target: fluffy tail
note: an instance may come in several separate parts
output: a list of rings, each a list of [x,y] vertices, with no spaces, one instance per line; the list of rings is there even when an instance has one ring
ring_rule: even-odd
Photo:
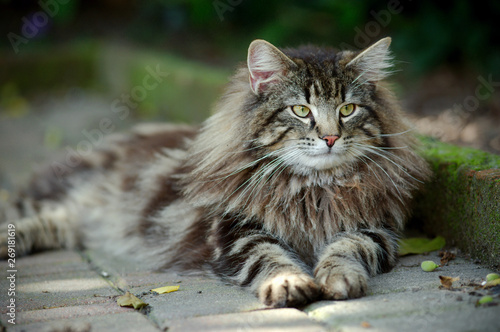
[[[110,137],[91,153],[85,156],[70,154],[61,162],[55,162],[34,176],[31,182],[24,192],[9,201],[0,199],[0,258],[5,258],[8,250],[9,233],[15,233],[15,244],[16,256],[42,250],[62,248],[73,248],[83,243],[86,247],[92,241],[101,244],[115,240],[119,243],[126,244],[130,238],[141,237],[147,238],[149,233],[156,234],[159,228],[168,228],[159,224],[152,219],[162,208],[178,198],[176,192],[172,187],[169,175],[177,170],[185,153],[185,141],[196,134],[195,128],[176,125],[143,125],[135,127],[130,134],[118,134]],[[176,157],[168,157],[165,151],[177,151]],[[110,247],[124,247],[119,245],[110,245]]]
[[[53,201],[37,201],[30,197],[19,198],[9,201],[0,201],[0,258],[7,258],[9,245],[15,248],[16,256],[24,255],[37,251],[67,247],[75,247],[78,243],[75,231],[72,228],[71,219],[65,206]]]

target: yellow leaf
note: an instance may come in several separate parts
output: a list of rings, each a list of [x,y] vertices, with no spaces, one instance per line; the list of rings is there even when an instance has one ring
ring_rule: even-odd
[[[117,304],[123,307],[132,307],[135,309],[139,309],[144,307],[148,305],[148,304],[144,302],[129,292],[125,292],[127,293],[117,298]]]
[[[180,286],[163,286],[165,287],[156,288],[151,290],[159,294],[163,294],[173,292],[178,290]]]

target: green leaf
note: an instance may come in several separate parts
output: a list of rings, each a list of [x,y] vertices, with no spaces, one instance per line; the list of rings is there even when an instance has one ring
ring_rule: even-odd
[[[480,298],[477,302],[478,305],[489,303],[493,301],[493,297],[486,295],[488,296],[484,296]]]
[[[413,238],[401,239],[399,242],[399,255],[402,256],[410,254],[420,254],[442,249],[446,243],[444,238],[440,236],[433,239],[421,238]]]

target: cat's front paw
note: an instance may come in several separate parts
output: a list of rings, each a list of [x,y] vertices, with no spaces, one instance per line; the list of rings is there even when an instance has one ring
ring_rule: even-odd
[[[333,268],[329,269],[325,268],[321,268],[316,271],[315,275],[315,279],[321,288],[322,298],[328,300],[343,300],[345,299],[362,297],[366,294],[368,279],[366,272],[357,269],[341,268]]]
[[[313,278],[306,274],[288,274],[284,273],[273,277],[263,283],[259,290],[259,299],[268,306],[276,308],[283,307],[292,307],[304,305],[313,301],[319,296],[320,292],[318,285],[314,282]]]

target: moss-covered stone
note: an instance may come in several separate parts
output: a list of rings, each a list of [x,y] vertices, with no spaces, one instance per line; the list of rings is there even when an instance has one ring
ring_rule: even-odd
[[[417,226],[430,235],[441,235],[445,237],[449,244],[456,246],[480,261],[496,268],[500,268],[500,157],[478,150],[450,145],[428,138],[422,138],[423,146],[422,153],[429,162],[434,173],[433,179],[426,186],[424,191],[417,198],[415,211],[411,226]]]

